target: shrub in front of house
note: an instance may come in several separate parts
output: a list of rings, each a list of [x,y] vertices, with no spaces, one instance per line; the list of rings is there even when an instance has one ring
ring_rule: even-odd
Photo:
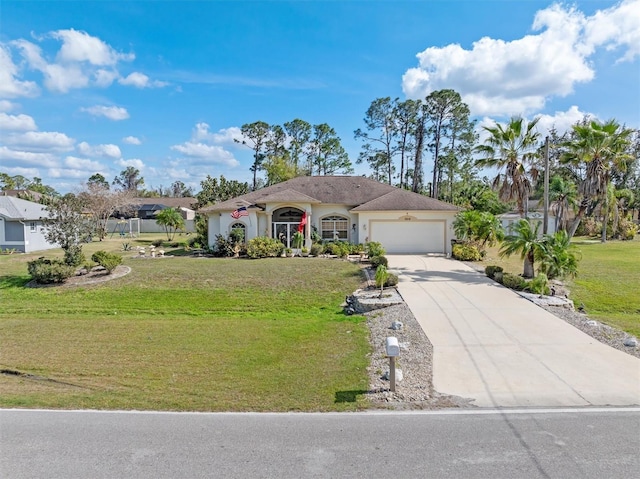
[[[233,244],[227,238],[220,234],[216,234],[213,247],[213,252],[214,256],[219,257],[230,257],[234,255]]]
[[[64,250],[64,262],[68,265],[74,267],[80,266],[86,261],[86,257],[82,251],[82,245],[73,245]]]
[[[624,218],[626,219],[621,219],[618,225],[618,232],[620,239],[625,240],[633,240],[635,236],[638,232],[638,225],[634,224],[629,218]]]
[[[392,273],[388,273],[387,278],[384,284],[385,287],[390,287],[395,286],[397,285],[399,280],[397,275],[396,275]]]
[[[260,237],[256,237],[250,240],[247,244],[247,255],[251,258],[256,259],[256,258],[279,257],[284,250],[284,245],[277,239],[262,236]]]
[[[93,262],[94,261],[104,268],[110,275],[122,262],[122,257],[119,255],[114,253],[110,253],[101,250],[94,253],[91,258]]]
[[[503,272],[503,268],[501,266],[493,265],[489,265],[485,267],[485,272],[486,276],[492,279],[494,279],[495,274],[499,272]]]
[[[482,259],[482,255],[477,245],[469,242],[454,244],[452,248],[452,254],[453,258],[462,261],[479,261]]]
[[[369,258],[369,260],[373,268],[376,269],[380,265],[384,265],[386,268],[388,265],[388,260],[385,255],[381,255],[377,256],[374,256]]]
[[[548,295],[550,291],[549,282],[547,275],[543,273],[539,273],[536,277],[529,281],[525,289],[525,290],[535,294],[544,295]]]
[[[323,253],[323,245],[318,243],[313,243],[311,246],[310,250],[310,254],[317,257],[318,256]]]
[[[502,284],[506,287],[518,291],[522,291],[526,288],[528,284],[526,280],[520,276],[508,273],[503,273]]]
[[[28,271],[33,280],[41,284],[49,284],[62,283],[68,278],[74,275],[75,271],[75,267],[65,263],[64,261],[56,259],[51,260],[41,257],[36,260],[30,261],[28,263]]]
[[[342,258],[347,256],[350,252],[350,244],[345,242],[338,241],[336,242],[332,242],[325,244],[324,250],[326,254],[330,254]]]
[[[365,250],[369,258],[376,256],[384,256],[386,252],[381,243],[377,242],[368,242],[365,246]]]

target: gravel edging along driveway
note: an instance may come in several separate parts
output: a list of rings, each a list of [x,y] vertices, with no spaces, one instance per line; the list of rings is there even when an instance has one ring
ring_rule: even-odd
[[[402,303],[364,313],[370,333],[370,342],[372,349],[368,370],[369,376],[369,389],[367,397],[374,407],[393,409],[429,409],[474,407],[471,399],[441,394],[434,390],[432,379],[433,346],[406,304]],[[633,356],[640,358],[640,348],[637,344],[633,346],[627,346],[633,338],[625,332],[591,319],[585,313],[564,307],[537,305],[599,341]],[[388,336],[396,336],[400,345],[400,356],[397,360],[397,368],[402,370],[402,380],[396,383],[396,392],[389,391],[390,383],[384,376],[388,374],[389,364],[385,349],[385,341]],[[395,330],[390,326],[395,322],[402,322],[402,328]]]

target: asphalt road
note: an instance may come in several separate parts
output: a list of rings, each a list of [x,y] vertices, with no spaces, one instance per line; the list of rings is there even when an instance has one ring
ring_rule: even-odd
[[[483,410],[424,412],[388,412],[309,414],[217,414],[0,410],[0,477],[16,479],[27,478],[224,478],[487,478],[610,478],[635,477],[640,469],[640,408],[619,409],[499,411]]]

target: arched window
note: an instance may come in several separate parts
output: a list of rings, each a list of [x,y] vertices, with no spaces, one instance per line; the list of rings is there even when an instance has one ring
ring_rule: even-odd
[[[341,216],[329,216],[321,219],[321,236],[323,240],[333,240],[348,241],[348,237],[349,219]]]
[[[246,238],[246,225],[240,222],[236,222],[232,224],[231,225],[229,229],[229,233],[237,229],[242,230],[243,234],[243,237]]]

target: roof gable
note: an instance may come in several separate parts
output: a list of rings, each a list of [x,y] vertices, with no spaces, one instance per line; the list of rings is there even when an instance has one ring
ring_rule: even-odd
[[[459,211],[458,207],[454,205],[440,201],[436,199],[401,189],[395,189],[395,190],[350,210],[355,212],[374,211],[398,211],[402,210],[406,211],[425,210],[434,211],[432,210],[445,211]]]
[[[37,220],[48,217],[47,209],[41,204],[9,196],[0,196],[0,215],[4,216],[10,219],[21,220]]]
[[[335,204],[344,205],[353,209],[353,211],[396,210],[459,210],[453,205],[446,203],[364,177],[358,176],[301,176],[281,183],[257,190],[223,202],[203,208],[201,212],[215,212],[235,209],[241,206],[259,204],[289,202]]]

